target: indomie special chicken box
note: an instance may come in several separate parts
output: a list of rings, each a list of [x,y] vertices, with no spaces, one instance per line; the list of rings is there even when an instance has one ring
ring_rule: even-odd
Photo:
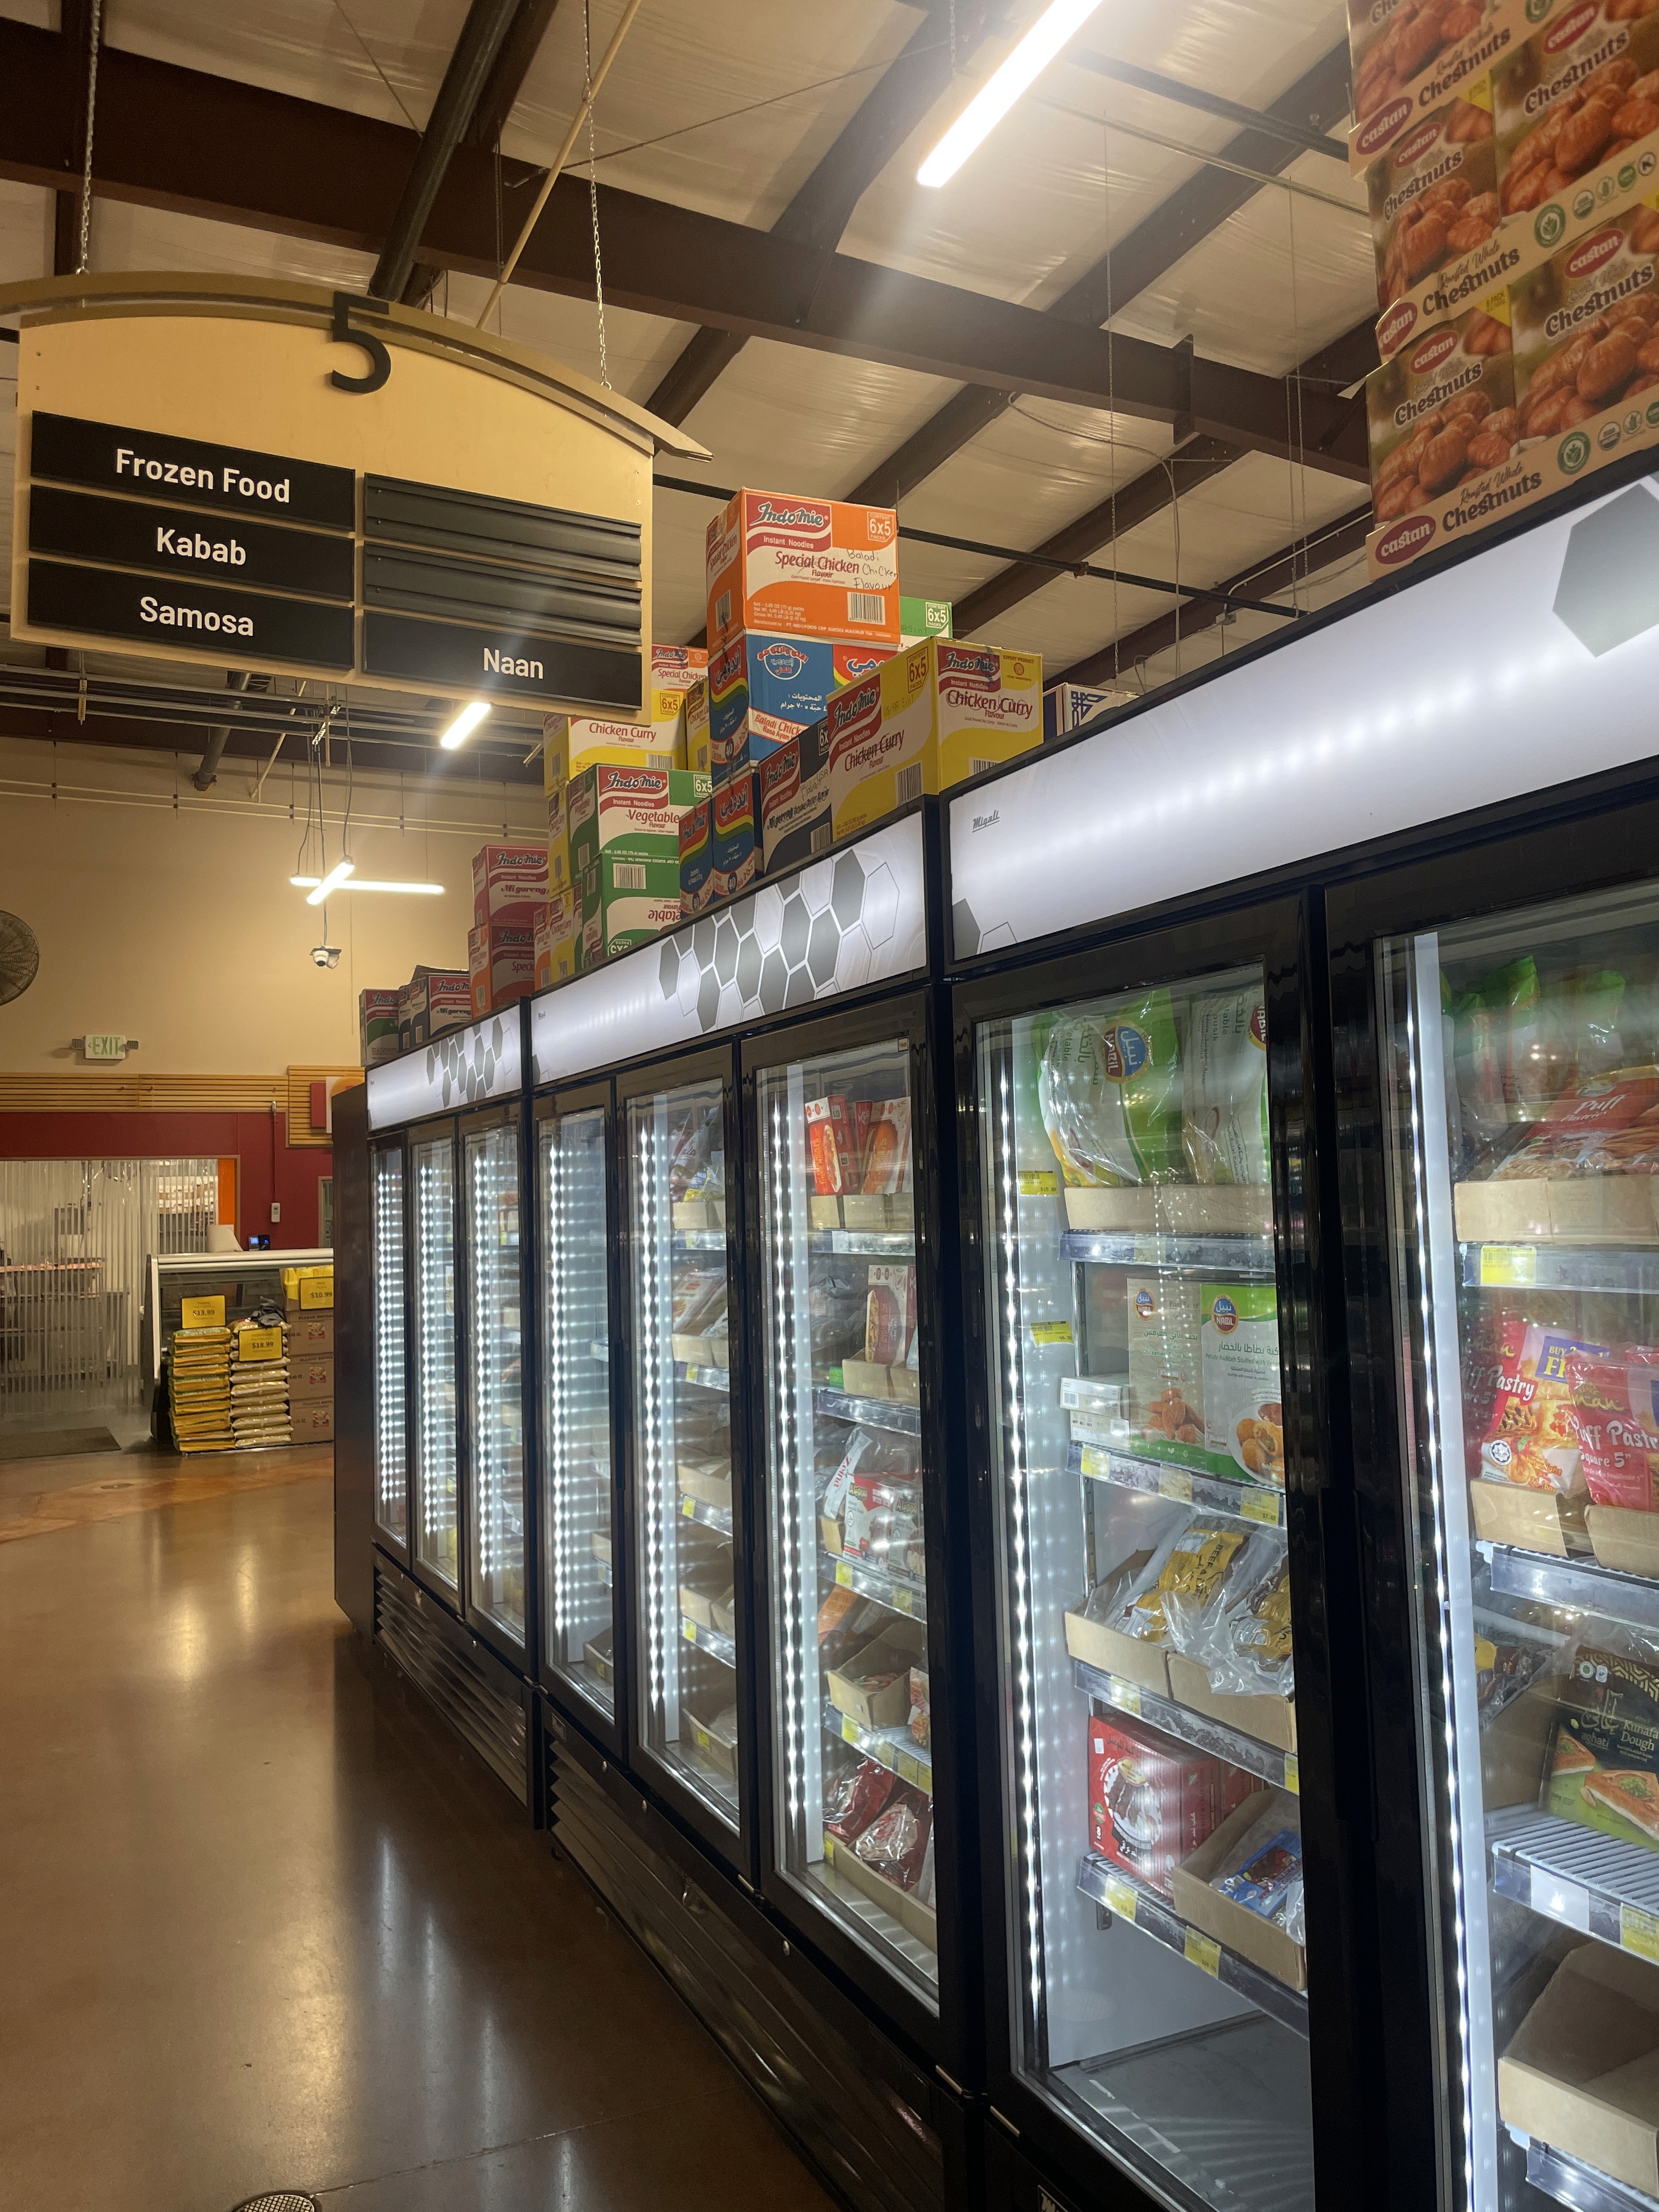
[[[840,840],[924,794],[933,794],[1042,743],[1041,655],[932,637],[886,662],[862,680],[834,695],[829,702],[830,795],[834,836]]]
[[[708,526],[706,540],[708,632],[710,648],[737,632],[879,644],[896,649],[901,634],[896,518],[895,510],[746,490],[739,490]]]

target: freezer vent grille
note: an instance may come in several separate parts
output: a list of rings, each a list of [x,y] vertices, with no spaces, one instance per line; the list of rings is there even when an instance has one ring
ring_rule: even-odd
[[[260,2194],[233,2208],[233,2212],[319,2212],[317,2200],[307,2193],[284,2190]]]
[[[408,1677],[426,1694],[457,1735],[473,1749],[522,1803],[528,1804],[528,1735],[522,1696],[516,1680],[411,1581],[377,1559],[375,1571],[374,1638]]]

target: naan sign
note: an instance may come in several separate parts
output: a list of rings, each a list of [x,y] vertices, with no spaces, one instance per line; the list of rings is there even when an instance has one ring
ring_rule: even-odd
[[[28,641],[331,678],[380,688],[636,717],[645,703],[650,625],[651,475],[657,449],[696,457],[702,449],[624,399],[524,349],[416,310],[350,301],[309,286],[144,275],[62,278],[0,289],[0,313],[21,313],[11,634]],[[368,378],[344,374],[360,346],[376,365]],[[372,333],[352,325],[353,305],[373,313]]]

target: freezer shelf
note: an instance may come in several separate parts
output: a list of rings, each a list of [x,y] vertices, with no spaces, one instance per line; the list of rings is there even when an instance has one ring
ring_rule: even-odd
[[[1139,1457],[1122,1451],[1073,1442],[1067,1451],[1067,1471],[1137,1492],[1229,1514],[1259,1526],[1284,1527],[1285,1501],[1283,1491],[1227,1480],[1165,1462]]]
[[[1659,1855],[1652,1850],[1528,1807],[1519,1814],[1490,1815],[1487,1825],[1496,1891],[1549,1919],[1650,1961],[1659,1961]]]
[[[1526,1244],[1462,1243],[1459,1248],[1462,1285],[1466,1288],[1553,1290],[1647,1296],[1659,1295],[1659,1251],[1650,1246],[1555,1243]]]
[[[1659,1632],[1659,1583],[1581,1560],[1559,1560],[1510,1547],[1494,1545],[1480,1547],[1489,1558],[1492,1589],[1498,1593]]]
[[[1197,1750],[1219,1758],[1295,1795],[1299,1795],[1299,1763],[1296,1752],[1282,1752],[1194,1710],[1101,1670],[1079,1659],[1073,1659],[1074,1686],[1083,1693],[1128,1715],[1140,1718]]]
[[[1078,1872],[1078,1890],[1118,1917],[1132,1923],[1155,1940],[1302,2037],[1308,2037],[1307,1999],[1180,1918],[1165,1899],[1126,1876],[1100,1856],[1091,1854],[1083,1859]]]
[[[1535,2189],[1575,2212],[1652,2212],[1652,2199],[1567,2154],[1511,2131],[1515,2140],[1526,2152],[1526,2179]]]
[[[733,1534],[731,1509],[715,1506],[682,1492],[679,1501],[680,1516],[716,1531],[729,1541]]]
[[[730,1386],[729,1370],[723,1368],[694,1364],[676,1361],[673,1370],[675,1379],[697,1389],[715,1392],[724,1395],[729,1395]]]
[[[836,1583],[918,1620],[927,1620],[926,1584],[842,1557],[829,1556]]]
[[[901,1779],[932,1796],[933,1784],[931,1750],[917,1744],[902,1726],[882,1730],[869,1729],[830,1704],[825,1705],[823,1721],[824,1730],[896,1773]]]
[[[695,1645],[726,1666],[735,1670],[737,1663],[736,1644],[732,1638],[695,1620],[682,1613],[680,1622],[681,1634],[685,1641]]]
[[[1100,1232],[1066,1229],[1060,1233],[1060,1255],[1066,1262],[1154,1268],[1172,1273],[1271,1279],[1274,1272],[1274,1252],[1271,1239],[1226,1235],[1172,1235],[1122,1232]]]
[[[860,1396],[838,1388],[822,1387],[816,1393],[816,1411],[829,1419],[889,1431],[906,1436],[921,1437],[921,1408],[900,1401]]]

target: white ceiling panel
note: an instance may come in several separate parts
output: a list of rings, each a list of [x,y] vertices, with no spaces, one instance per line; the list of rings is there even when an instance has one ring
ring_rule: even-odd
[[[514,342],[535,348],[595,381],[601,381],[598,314],[595,301],[512,285],[503,295],[489,326]],[[694,333],[694,326],[607,305],[605,314],[605,360],[611,387],[642,404]],[[435,312],[474,324],[492,287],[484,280],[456,274],[441,282],[432,303]]]
[[[90,266],[99,271],[182,270],[277,277],[362,291],[374,267],[373,257],[343,247],[276,235],[247,227],[117,201],[100,200],[94,203]]]
[[[1169,455],[1173,442],[1169,426],[1040,399],[1022,397],[904,501],[903,520],[924,528],[1024,550],[1036,545]]]
[[[54,194],[35,187],[0,180],[0,283],[30,281],[51,272]]]

